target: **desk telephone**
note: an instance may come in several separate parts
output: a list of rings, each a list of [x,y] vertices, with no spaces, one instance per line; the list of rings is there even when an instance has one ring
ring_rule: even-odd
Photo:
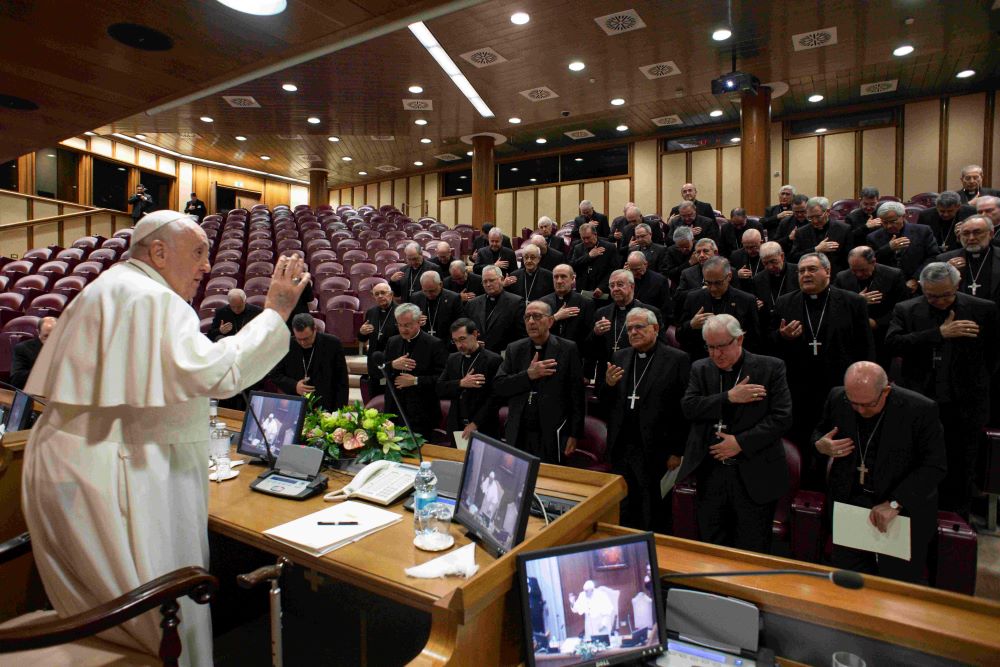
[[[418,468],[410,465],[391,461],[381,460],[369,464],[359,472],[349,484],[338,490],[324,495],[324,501],[341,501],[350,498],[358,498],[387,506],[413,488]]]

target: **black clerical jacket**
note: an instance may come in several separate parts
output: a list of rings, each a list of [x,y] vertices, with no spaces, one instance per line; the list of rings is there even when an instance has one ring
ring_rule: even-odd
[[[681,275],[684,270],[693,267],[690,263],[691,253],[684,254],[675,244],[668,247],[661,264],[660,272],[670,280],[672,289],[676,289],[680,283]]]
[[[412,294],[421,292],[420,277],[424,272],[437,272],[437,264],[425,259],[420,266],[414,269],[408,265],[400,269],[403,274],[401,279],[397,281],[390,280],[389,284],[394,294],[402,302],[412,302]]]
[[[895,307],[886,337],[886,344],[892,353],[902,357],[901,385],[942,402],[935,392],[936,379],[935,356],[941,358],[937,363],[947,368],[951,403],[959,407],[965,419],[977,426],[986,425],[990,414],[990,391],[991,377],[997,370],[1000,359],[997,346],[998,324],[998,308],[993,302],[958,292],[952,308],[956,318],[975,321],[980,327],[978,337],[944,339],[940,332],[941,321],[932,316],[932,307],[922,295],[905,301]]]
[[[580,238],[579,230],[580,226],[589,222],[596,223],[596,234],[603,239],[609,238],[611,233],[608,217],[604,214],[595,211],[588,217],[579,214],[573,221],[573,229],[571,239],[576,240]]]
[[[709,218],[713,220],[715,219],[715,211],[712,204],[695,199],[691,202],[694,204],[697,215]],[[670,212],[671,217],[679,214],[679,208],[680,204],[673,206]]]
[[[799,290],[797,271],[797,265],[786,261],[784,267],[782,277],[777,279],[778,290],[776,296],[772,291],[771,274],[764,270],[757,273],[753,281],[753,293],[763,304],[758,313],[762,335],[770,330],[771,319],[778,298],[782,295]]]
[[[791,211],[791,204],[784,205],[780,204],[776,204],[767,208],[763,217],[760,222],[767,232],[769,239],[774,240],[773,237],[779,223],[778,215],[785,211]]]
[[[927,226],[916,224],[905,223],[897,236],[904,236],[910,240],[910,245],[905,249],[898,251],[894,251],[889,244],[894,235],[890,235],[884,228],[876,230],[867,236],[867,244],[875,250],[877,261],[881,264],[898,268],[903,272],[905,280],[918,280],[921,271],[929,263],[935,260],[940,251],[933,234]]]
[[[188,201],[185,207],[184,212],[190,215],[196,216],[199,222],[200,222],[205,215],[207,215],[207,209],[205,203],[201,200],[196,198]]]
[[[613,354],[622,348],[631,348],[627,332],[625,328],[628,314],[631,310],[638,308],[644,308],[653,312],[659,325],[659,338],[666,342],[666,329],[669,322],[665,322],[661,310],[634,297],[629,304],[623,307],[625,312],[613,301],[607,305],[596,309],[593,318],[590,343],[592,354],[600,361],[606,361],[612,358]],[[603,335],[593,334],[593,324],[601,320],[606,317],[611,324],[611,329]],[[603,373],[598,372],[599,385],[603,380]],[[616,328],[619,335],[616,340]]]
[[[672,239],[674,233],[679,227],[686,226],[694,228],[700,228],[701,232],[693,237],[695,244],[702,239],[709,238],[714,240],[721,253],[721,229],[713,213],[710,217],[698,214],[691,224],[684,222],[681,218],[677,218],[669,225],[668,232],[668,236]]]
[[[467,426],[462,417],[476,424],[478,431],[490,436],[499,437],[498,412],[503,403],[495,394],[494,387],[495,376],[501,364],[501,356],[484,348],[467,358],[460,352],[454,352],[449,356],[444,370],[438,380],[436,387],[438,398],[451,400],[447,421],[448,432],[461,431]],[[463,375],[463,361],[465,374],[481,374],[485,376],[485,383],[479,388],[464,388],[459,385]]]
[[[936,261],[948,262],[951,258],[960,257],[966,259],[966,267],[960,271],[961,281],[959,288],[963,292],[970,295],[991,300],[1000,307],[1000,248],[994,245],[989,252],[990,267],[982,272],[981,276],[989,271],[989,284],[984,284],[973,280],[975,273],[970,270],[971,266],[968,255],[962,247],[939,255]],[[976,293],[972,294],[972,287],[973,281],[978,286],[974,289]],[[976,265],[977,270],[981,267]]]
[[[757,221],[747,219],[743,226],[738,228],[730,222],[723,223],[720,227],[719,254],[731,258],[733,253],[737,251],[742,251],[742,245],[741,245],[743,234],[750,229],[755,229],[760,232],[763,238],[764,232],[762,225]]]
[[[465,282],[461,284],[457,283],[454,279],[449,276],[443,282],[443,288],[461,295],[464,292],[470,292],[477,296],[485,293],[482,283],[482,277],[472,272],[467,272]]]
[[[545,461],[551,463],[560,462],[567,437],[580,438],[583,433],[585,410],[584,386],[580,354],[574,342],[550,334],[542,360],[553,359],[557,362],[555,374],[540,379],[536,382],[538,394],[533,400],[539,400],[539,414],[542,438],[546,451],[556,450],[556,461]],[[531,338],[524,338],[509,345],[495,381],[495,394],[508,402],[508,417],[505,428],[506,441],[515,446],[518,442],[519,431],[532,386],[527,370],[536,352]]]
[[[421,330],[411,341],[407,342],[399,335],[392,337],[388,342],[385,353],[386,364],[385,373],[387,382],[393,382],[398,375],[406,373],[416,376],[418,382],[415,386],[395,389],[395,393],[398,397],[413,430],[430,440],[434,430],[440,425],[441,419],[440,405],[435,388],[437,382],[446,365],[448,354],[446,347],[439,339]],[[406,353],[417,365],[413,371],[398,371],[392,367],[392,362]],[[386,390],[385,403],[385,412],[399,414],[399,410],[390,392]]]
[[[591,249],[581,242],[573,247],[572,255],[569,263],[577,274],[576,287],[577,291],[592,291],[599,288],[605,294],[609,293],[609,281],[611,273],[622,266],[616,246],[601,238],[595,248],[600,247],[604,249],[604,253],[595,257],[590,256]]]
[[[641,278],[635,278],[635,297],[644,303],[648,304],[660,309],[668,325],[673,321],[673,309],[668,280],[662,275],[648,268]]]
[[[976,214],[976,208],[963,203],[952,219],[948,221],[944,221],[935,207],[928,208],[920,212],[917,218],[917,224],[929,226],[939,247],[942,252],[961,249],[955,225],[972,215]]]
[[[234,313],[229,305],[223,306],[217,309],[207,335],[210,340],[217,341],[226,336],[235,335],[251,320],[261,313],[263,309],[261,307],[248,303],[244,305],[244,310],[238,314]],[[219,330],[223,323],[230,323],[234,326],[229,333],[224,334]]]
[[[817,245],[825,239],[840,244],[836,251],[824,253],[832,265],[831,274],[833,275],[842,270],[848,268],[847,256],[851,248],[851,227],[845,223],[837,220],[829,220],[825,231],[818,230],[811,223],[798,228],[795,234],[789,259],[797,263],[803,255],[814,252]]]
[[[394,312],[395,304],[390,304],[384,313],[377,305],[366,310],[365,321],[373,326],[374,330],[371,334],[356,333],[358,340],[362,342],[368,342],[368,346],[366,358],[367,371],[369,378],[373,383],[376,379],[384,385],[384,378],[377,368],[384,362],[384,352],[390,338],[398,334],[398,329],[396,324]],[[380,389],[375,393],[381,393]]]
[[[763,264],[759,256],[751,257],[745,249],[740,248],[732,252],[729,258],[733,275],[733,279],[732,286],[747,293],[754,293],[754,277],[759,273],[765,271]],[[752,276],[746,279],[739,277],[739,270],[747,267],[751,270]]]
[[[585,297],[575,291],[570,291],[563,300],[554,292],[540,299],[551,307],[553,316],[564,306],[580,308],[580,312],[577,316],[555,321],[550,332],[557,336],[574,341],[582,352],[586,352],[585,348],[593,327],[595,304],[593,300]]]
[[[509,292],[529,303],[553,292],[554,288],[552,272],[539,266],[533,274],[529,275],[526,269],[522,268],[512,272],[510,275],[516,278],[517,282],[505,288]]]
[[[682,400],[683,413],[692,424],[678,480],[683,480],[704,463],[713,465],[708,449],[719,442],[716,425],[723,416],[723,406],[731,406],[724,418],[725,433],[734,435],[742,450],[734,459],[747,493],[754,502],[761,504],[777,501],[788,492],[790,482],[781,438],[792,425],[792,401],[785,373],[785,365],[781,360],[744,351],[741,362],[736,363],[741,379],[748,377],[750,383],[764,385],[767,396],[763,400],[745,404],[730,404],[727,395],[730,386],[724,386],[720,393],[720,370],[710,359],[697,360],[692,366],[689,384]]]
[[[432,302],[422,291],[411,294],[411,302],[418,306],[427,319],[422,329],[441,340],[449,348],[453,348],[450,327],[454,321],[464,316],[464,309],[460,294],[442,289],[437,298]]]
[[[870,213],[866,212],[863,208],[859,207],[850,212],[843,221],[851,227],[851,246],[856,247],[860,245],[865,245],[865,241],[869,233],[875,231],[875,228],[869,229],[866,224],[876,215],[874,210]]]
[[[13,355],[10,373],[10,383],[18,388],[23,389],[42,347],[42,341],[38,338],[34,338],[17,343],[13,349]]]
[[[702,307],[705,313],[728,314],[736,318],[744,332],[744,348],[751,350],[760,350],[760,334],[756,297],[731,287],[723,295],[719,303],[714,303],[708,289],[693,290],[687,294],[683,311],[676,332],[677,340],[693,360],[705,358],[707,353],[701,330],[691,327],[691,321]]]
[[[518,268],[517,258],[513,250],[502,245],[498,251],[494,251],[487,245],[475,251],[475,256],[474,273],[481,275],[484,267],[488,265],[492,265],[500,260],[504,260],[508,262],[507,267],[501,269],[504,276]]]
[[[503,290],[497,298],[492,311],[487,314],[487,306],[490,296],[485,294],[476,297],[465,304],[465,314],[479,325],[480,340],[484,342],[486,348],[499,354],[513,341],[523,337],[525,333],[523,317],[525,305],[522,299]]]
[[[960,188],[956,191],[959,196],[960,200],[963,205],[968,205],[969,201],[980,196],[1000,196],[1000,190],[986,187],[981,187],[978,192],[970,194],[962,188]]]
[[[314,393],[318,396],[323,409],[330,411],[339,409],[348,404],[349,385],[346,361],[341,342],[333,335],[317,332],[314,344],[310,349],[303,349],[293,338],[289,351],[272,372],[271,379],[287,394],[296,395],[296,384],[305,377],[308,368],[309,384],[315,387]]]
[[[539,266],[552,272],[556,266],[566,263],[566,256],[562,251],[554,249],[550,246],[540,258]],[[552,243],[551,238],[548,243]],[[555,239],[559,237],[551,237]]]
[[[878,291],[882,293],[882,302],[877,304],[868,304],[868,314],[870,318],[875,320],[878,326],[876,339],[884,337],[887,328],[895,305],[911,297],[911,293],[905,284],[905,279],[902,272],[897,268],[876,264],[872,277],[867,286],[869,292]],[[848,269],[837,274],[833,286],[858,294],[862,289],[857,277]]]

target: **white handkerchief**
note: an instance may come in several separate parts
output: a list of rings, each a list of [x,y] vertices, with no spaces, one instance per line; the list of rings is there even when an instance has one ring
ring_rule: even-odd
[[[479,567],[475,562],[475,544],[471,543],[463,547],[421,565],[408,568],[404,571],[408,576],[418,578],[437,578],[447,576],[459,576],[467,578],[472,576],[477,572]]]

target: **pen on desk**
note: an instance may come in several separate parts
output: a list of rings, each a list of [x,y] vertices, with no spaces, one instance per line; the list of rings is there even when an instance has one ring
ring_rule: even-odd
[[[357,526],[359,522],[355,521],[350,521],[330,522],[318,521],[316,525],[325,526]]]

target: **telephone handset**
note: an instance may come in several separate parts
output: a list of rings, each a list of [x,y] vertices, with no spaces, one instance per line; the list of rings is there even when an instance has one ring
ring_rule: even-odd
[[[359,498],[384,505],[389,505],[413,487],[418,469],[412,466],[395,462],[382,460],[373,462],[358,472],[352,481],[340,489],[325,495],[323,500],[332,501],[340,501],[349,498]]]

